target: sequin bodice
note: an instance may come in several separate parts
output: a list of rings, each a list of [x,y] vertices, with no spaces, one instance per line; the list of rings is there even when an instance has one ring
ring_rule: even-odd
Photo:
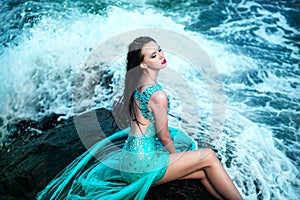
[[[142,154],[145,153],[150,153],[154,151],[155,151],[155,137],[151,136],[150,137],[146,137],[141,135],[132,135],[134,136],[129,136],[126,141],[126,145],[123,150],[130,152]]]

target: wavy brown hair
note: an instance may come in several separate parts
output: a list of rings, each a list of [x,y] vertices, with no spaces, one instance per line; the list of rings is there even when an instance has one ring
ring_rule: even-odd
[[[152,37],[142,36],[137,38],[131,43],[129,45],[127,54],[126,65],[125,85],[123,95],[114,107],[113,110],[115,119],[120,127],[120,128],[124,128],[130,126],[130,121],[135,121],[139,124],[141,123],[136,119],[136,115],[135,111],[138,107],[134,100],[134,91],[141,86],[139,86],[139,80],[143,72],[143,68],[139,67],[144,58],[144,56],[141,51],[143,46],[147,43],[152,41],[156,43],[156,42]]]

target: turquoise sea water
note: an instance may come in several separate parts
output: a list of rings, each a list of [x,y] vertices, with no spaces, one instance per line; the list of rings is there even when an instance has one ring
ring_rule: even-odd
[[[300,1],[283,1],[260,0],[252,1],[234,0],[180,1],[163,0],[145,1],[104,1],[96,0],[38,1],[2,0],[0,8],[0,70],[0,131],[2,144],[11,142],[21,132],[16,134],[15,125],[24,120],[39,120],[54,113],[66,118],[73,116],[72,95],[76,75],[84,64],[92,49],[113,36],[128,31],[141,28],[160,28],[175,31],[193,40],[208,53],[215,65],[223,83],[226,96],[226,110],[224,127],[219,140],[215,143],[215,147],[224,165],[245,199],[300,199],[300,142],[300,70],[299,66],[300,28]],[[168,67],[176,71],[187,80],[198,102],[199,117],[188,112],[183,118],[180,113],[181,102],[190,100],[170,98],[172,109],[170,119],[171,123],[187,128],[188,132],[199,141],[200,147],[205,140],[211,112],[210,94],[201,76],[193,71],[189,62],[167,51]],[[94,98],[95,105],[91,109],[100,107],[111,108],[111,101],[124,75],[124,56],[112,63],[107,73],[108,77],[113,77],[109,86],[100,84],[96,87]],[[168,89],[168,74],[163,72],[159,81]],[[195,126],[188,123],[195,117],[199,118],[199,124]],[[186,88],[176,85],[179,94]],[[169,92],[174,92],[170,87]]]

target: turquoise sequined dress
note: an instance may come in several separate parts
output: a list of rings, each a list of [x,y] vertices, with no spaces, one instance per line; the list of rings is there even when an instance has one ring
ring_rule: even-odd
[[[134,95],[136,99],[140,101],[140,108],[144,117],[152,121],[143,135],[130,135],[130,128],[117,132],[110,136],[98,142],[90,149],[75,160],[68,166],[38,195],[37,199],[93,199],[97,200],[101,199],[114,199],[118,200],[133,199],[143,199],[152,185],[162,179],[167,169],[169,158],[169,154],[157,137],[155,130],[152,113],[148,109],[148,102],[153,93],[163,88],[159,85],[152,85],[145,89],[143,93],[136,91]],[[177,152],[197,149],[194,141],[179,129],[175,128],[169,127],[170,134]],[[127,137],[125,143],[117,145],[111,142],[124,138]]]

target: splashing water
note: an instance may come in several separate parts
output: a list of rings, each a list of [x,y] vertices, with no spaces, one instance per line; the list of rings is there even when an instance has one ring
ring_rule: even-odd
[[[214,62],[223,81],[226,94],[226,115],[223,133],[214,147],[225,167],[245,199],[300,199],[300,178],[299,174],[300,158],[300,147],[299,143],[300,129],[299,89],[300,85],[299,50],[299,10],[295,1],[286,2],[263,1],[194,1],[178,1],[139,1],[137,6],[128,1],[64,1],[34,2],[19,3],[8,1],[3,3],[1,15],[4,34],[0,38],[2,42],[0,54],[1,79],[0,88],[0,121],[1,143],[9,142],[9,137],[13,131],[9,128],[23,120],[31,120],[38,121],[53,113],[61,115],[61,119],[73,117],[72,97],[76,76],[95,47],[118,33],[140,28],[151,27],[173,30],[190,38],[204,48]],[[188,61],[166,51],[169,68],[175,71],[187,80],[198,102],[199,124],[196,128],[188,122],[195,116],[189,111],[184,120],[180,114],[181,107],[179,99],[171,96],[176,92],[180,96],[184,86],[169,82],[167,73],[162,71],[160,81],[171,97],[171,125],[186,127],[198,142],[200,147],[206,143],[207,124],[211,116],[211,107],[210,94],[201,74],[195,72]],[[110,109],[113,96],[119,89],[123,80],[125,57],[121,55],[118,60],[114,61],[105,74],[109,80],[109,85],[98,84],[95,90],[94,105],[91,109],[102,107]],[[176,88],[169,86],[175,84]]]

